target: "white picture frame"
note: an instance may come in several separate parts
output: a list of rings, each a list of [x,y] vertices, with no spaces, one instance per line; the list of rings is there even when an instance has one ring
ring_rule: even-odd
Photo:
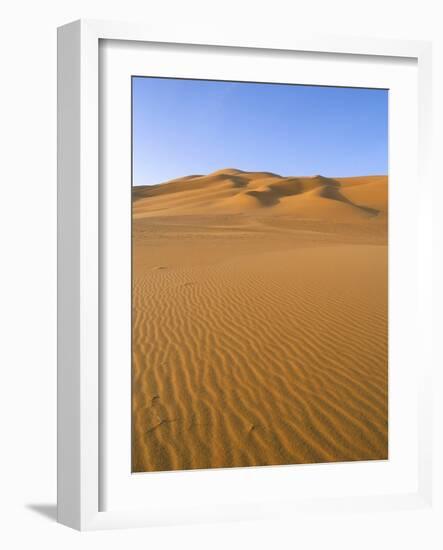
[[[185,32],[168,36],[151,28],[134,24],[94,21],[78,21],[59,28],[58,37],[58,232],[58,503],[58,522],[80,530],[159,525],[230,519],[277,517],[307,511],[322,512],[357,509],[368,511],[431,507],[433,489],[431,428],[432,412],[431,390],[432,356],[430,339],[432,318],[431,268],[432,246],[431,208],[432,204],[431,151],[431,49],[430,43],[319,36],[297,33],[296,38],[244,39],[225,41],[223,37],[187,36]],[[172,486],[181,484],[181,491],[194,487],[197,497],[193,506],[142,506],[129,502],[135,493],[127,492],[125,499],[114,496],[111,510],[103,506],[103,484],[114,470],[107,465],[105,455],[109,450],[104,421],[107,414],[103,386],[103,365],[100,345],[103,320],[102,302],[107,299],[106,286],[102,287],[103,270],[108,263],[104,258],[103,233],[107,227],[101,220],[104,206],[100,183],[101,127],[100,64],[104,61],[99,49],[105,40],[125,46],[124,60],[130,54],[131,45],[160,44],[153,56],[162,64],[161,44],[201,48],[227,48],[231,56],[265,52],[283,56],[291,52],[338,56],[350,61],[384,59],[393,64],[409,58],[415,65],[419,93],[413,96],[419,123],[414,126],[417,132],[417,158],[418,176],[411,176],[418,189],[419,207],[416,222],[417,254],[417,320],[419,332],[417,343],[423,361],[415,366],[417,407],[414,412],[417,429],[415,462],[409,467],[417,470],[416,481],[404,491],[391,489],[383,493],[334,493],[305,495],[302,501],[293,501],[283,493],[253,495],[247,501],[235,504],[235,489],[232,502],[211,498],[211,492],[199,493],[198,487],[209,486],[216,477],[220,486],[231,483],[239,488],[240,478],[249,477],[250,488],[257,483],[257,473],[243,474],[241,469],[189,473],[181,479],[177,473],[161,474],[154,483],[170,492]],[[292,467],[275,467],[282,484]],[[332,476],[339,476],[352,465],[334,465]],[[109,203],[115,209],[117,203],[111,196]],[[275,486],[276,477],[267,481]],[[144,485],[154,481],[145,477]],[[111,208],[105,216],[114,215]]]

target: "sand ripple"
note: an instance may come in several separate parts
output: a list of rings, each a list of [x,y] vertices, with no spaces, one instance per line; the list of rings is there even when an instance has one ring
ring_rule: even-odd
[[[209,265],[175,266],[148,269],[133,278],[133,471],[144,471],[381,459],[387,458],[387,385],[386,246],[336,245],[332,246],[254,254]]]

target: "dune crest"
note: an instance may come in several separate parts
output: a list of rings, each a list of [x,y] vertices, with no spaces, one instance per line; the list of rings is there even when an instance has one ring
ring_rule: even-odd
[[[205,176],[190,176],[173,180],[159,185],[135,187],[133,195],[134,205],[134,217],[139,218],[159,215],[198,214],[209,212],[223,214],[239,214],[257,210],[262,215],[272,215],[278,213],[293,214],[298,217],[328,216],[328,209],[330,215],[355,221],[369,217],[385,218],[387,213],[387,176],[371,176],[352,178],[329,178],[319,175],[311,177],[285,177],[269,172],[247,172],[231,168],[226,168]],[[346,207],[339,208],[329,201],[339,202]]]

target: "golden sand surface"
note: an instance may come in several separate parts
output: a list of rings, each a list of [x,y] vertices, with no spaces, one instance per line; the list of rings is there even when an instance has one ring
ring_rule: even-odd
[[[133,310],[132,467],[134,472],[384,459],[388,457],[387,285],[388,281],[387,215],[387,176],[330,179],[322,177],[281,177],[274,174],[225,169],[206,176],[190,176],[159,185],[133,188]]]

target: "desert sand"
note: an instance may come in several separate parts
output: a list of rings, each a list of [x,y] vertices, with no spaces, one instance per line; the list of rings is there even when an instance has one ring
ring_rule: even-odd
[[[374,176],[334,179],[322,177],[283,177],[270,173],[224,169],[209,175],[190,176],[158,185],[133,187],[133,472],[168,470],[388,459],[387,268],[387,176]]]

